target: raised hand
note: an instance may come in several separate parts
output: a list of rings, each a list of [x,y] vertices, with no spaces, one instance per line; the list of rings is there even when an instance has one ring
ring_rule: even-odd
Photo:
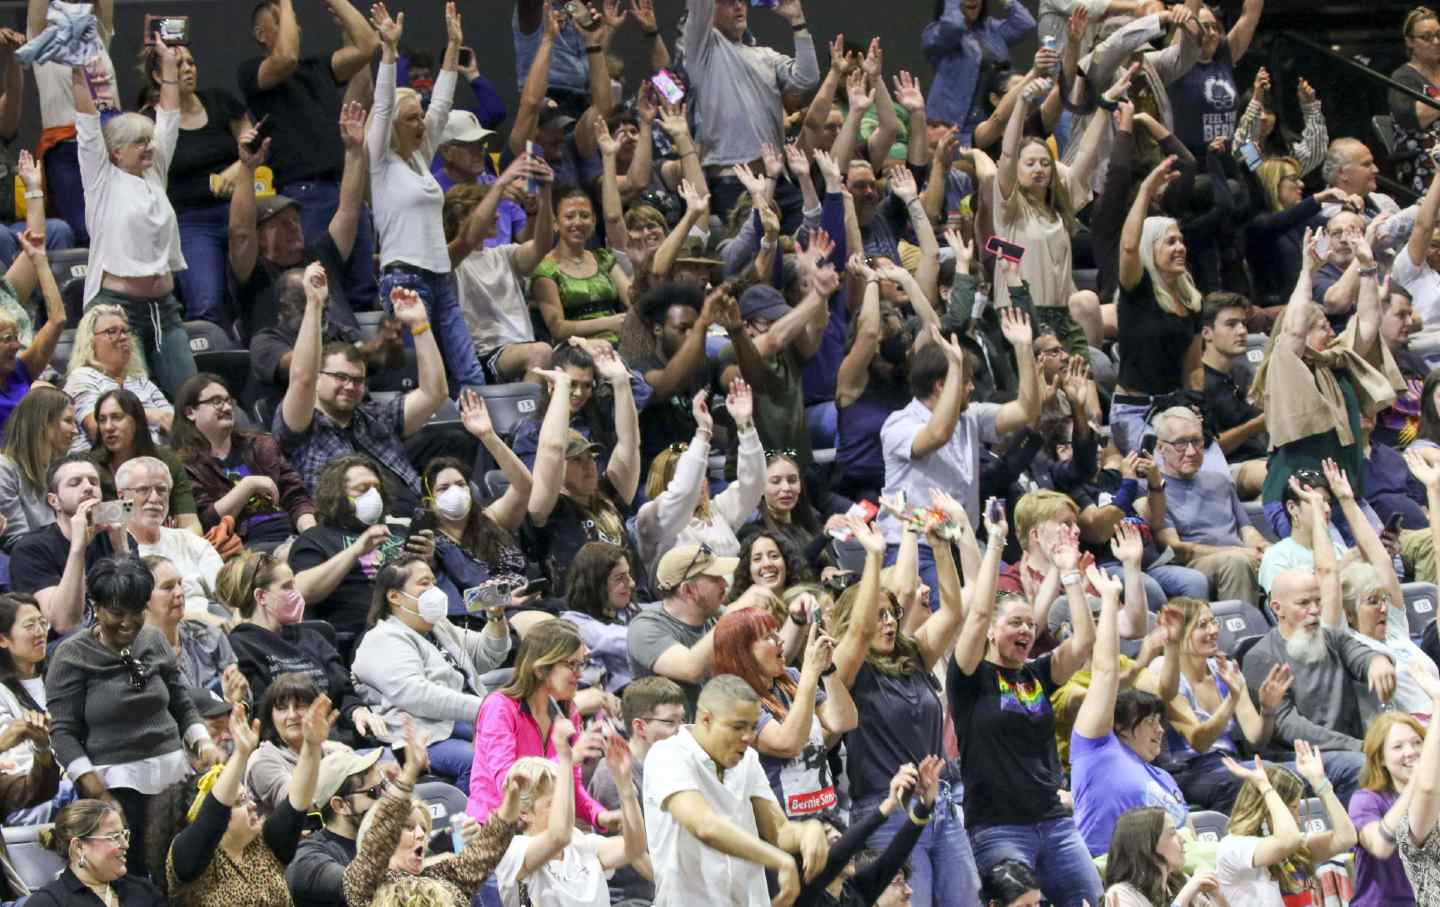
[[[907,167],[898,167],[893,170],[889,178],[889,183],[892,193],[903,202],[908,204],[918,198],[918,192],[914,176]]]
[[[878,80],[883,79],[883,53],[879,36],[872,38],[868,47],[866,55],[861,61],[861,69],[872,85]]]
[[[1084,406],[1088,400],[1090,387],[1089,363],[1085,357],[1072,356],[1062,376],[1063,388],[1066,395],[1073,405]]]
[[[302,725],[304,742],[318,748],[327,740],[331,729],[340,717],[339,711],[333,708],[328,696],[321,694],[307,708]]]
[[[608,344],[604,344],[604,349],[597,347],[593,350],[592,355],[597,374],[611,384],[621,381],[629,381],[629,371],[620,355]]]
[[[629,9],[630,13],[645,32],[650,33],[658,31],[657,21],[652,0],[630,0]]]
[[[1278,663],[1271,668],[1259,691],[1259,697],[1262,713],[1267,714],[1273,714],[1283,701],[1286,694],[1292,686],[1294,678],[1293,672],[1289,665],[1284,663]]]
[[[466,388],[460,396],[459,407],[463,426],[474,438],[483,439],[494,434],[493,424],[490,418],[485,400],[471,388]]]
[[[944,236],[945,240],[956,256],[956,267],[957,273],[967,273],[973,258],[974,247],[972,242],[966,240],[961,230],[955,227],[946,228]]]
[[[846,82],[846,91],[851,111],[862,113],[870,108],[874,102],[875,92],[871,86],[865,72],[860,68],[851,73]]]
[[[1170,155],[1160,162],[1146,177],[1143,184],[1144,189],[1152,193],[1157,193],[1180,174],[1174,169],[1178,158],[1174,155]]]
[[[1008,306],[1001,309],[1002,333],[1005,338],[1013,347],[1030,346],[1033,342],[1033,331],[1029,316],[1021,308],[1014,306]]]
[[[43,172],[37,161],[28,150],[21,150],[18,161],[17,170],[26,191],[40,191],[43,186]]]
[[[404,30],[405,13],[401,12],[397,17],[392,18],[385,4],[382,2],[371,5],[371,24],[380,39],[392,53],[396,51]]]
[[[1233,699],[1238,699],[1246,694],[1248,687],[1243,672],[1238,664],[1231,659],[1222,655],[1216,656],[1217,668],[1216,672],[1228,689],[1228,695]]]
[[[865,550],[868,555],[874,554],[883,557],[887,547],[884,537],[864,520],[857,516],[845,515],[845,524],[852,536]]]
[[[788,142],[784,148],[785,163],[793,178],[800,180],[810,175],[810,161],[804,149],[796,142]]]
[[[662,130],[673,143],[683,136],[688,136],[689,132],[687,117],[687,107],[685,103],[671,104],[662,100],[660,104],[659,122]]]
[[[395,287],[391,292],[390,299],[394,315],[403,324],[412,330],[426,323],[428,316],[424,302],[416,292],[402,287]]]
[[[1067,36],[1070,42],[1078,47],[1084,36],[1089,23],[1089,16],[1088,11],[1083,5],[1077,4],[1067,20]]]
[[[1312,790],[1318,790],[1326,781],[1323,763],[1323,757],[1319,748],[1311,745],[1307,740],[1296,740],[1294,746],[1296,771],[1299,775],[1310,784]]]
[[[303,286],[306,292],[307,299],[311,302],[317,302],[323,305],[328,302],[328,277],[323,265],[318,262],[313,262],[305,268],[303,275]]]
[[[1254,758],[1253,767],[1248,764],[1240,763],[1228,756],[1222,756],[1222,763],[1231,774],[1245,782],[1253,784],[1262,791],[1267,789],[1271,786],[1261,758],[1257,754]],[[1296,749],[1298,753],[1301,741],[1297,743]]]
[[[761,156],[767,178],[771,180],[778,180],[785,170],[785,162],[781,155],[774,146],[768,143],[762,143],[760,148]]]
[[[596,146],[603,156],[607,158],[613,158],[619,151],[619,142],[612,135],[604,119],[597,117],[595,121],[595,136]]]
[[[464,42],[464,36],[461,16],[454,2],[447,2],[445,8],[445,20],[448,46],[459,48]]]
[[[840,285],[840,276],[832,264],[827,263],[813,269],[810,276],[811,284],[811,289],[821,297],[828,298],[838,290]]]
[[[342,106],[338,123],[340,136],[344,145],[347,150],[363,150],[365,142],[365,130],[366,112],[364,107],[357,101],[349,101]]]
[[[919,780],[919,770],[914,764],[909,762],[901,764],[889,782],[889,808],[886,812],[892,811],[902,803],[907,792],[914,789]]]
[[[255,751],[259,744],[260,731],[258,720],[252,721],[248,720],[248,711],[243,704],[236,704],[232,707],[229,723],[229,729],[236,751],[247,756]]]
[[[753,199],[764,197],[766,187],[764,178],[753,171],[748,164],[743,163],[733,166],[733,173]]]
[[[1090,585],[1104,597],[1112,597],[1117,601],[1123,597],[1124,586],[1122,580],[1092,564],[1085,571],[1086,578]]]
[[[1139,566],[1143,557],[1144,551],[1143,538],[1141,533],[1137,527],[1131,523],[1122,521],[1117,526],[1111,539],[1111,549],[1116,558],[1124,565],[1130,565]]]
[[[688,180],[682,180],[679,192],[680,196],[686,203],[688,210],[699,216],[708,214],[711,196],[703,191]]]
[[[753,422],[753,393],[750,387],[742,378],[736,377],[731,383],[726,400],[726,408],[738,428],[748,428]]]
[[[1322,469],[1332,494],[1340,501],[1354,498],[1354,494],[1347,475],[1332,458],[1327,458],[1322,461]],[[1323,498],[1324,492],[1320,489],[1311,489]]]
[[[621,8],[619,0],[603,0],[602,13],[607,28],[612,32],[619,29],[624,23],[628,17],[628,12]]]
[[[708,388],[702,388],[693,396],[691,405],[692,415],[698,430],[710,434],[713,430],[713,418],[709,410],[709,393]]]
[[[1302,106],[1316,103],[1318,99],[1316,91],[1308,82],[1305,78],[1299,77],[1297,84],[1297,96]]]
[[[908,111],[917,112],[923,110],[925,106],[925,99],[918,82],[908,71],[901,70],[893,79],[894,91],[894,99],[898,102]]]
[[[838,185],[841,180],[839,166],[829,152],[821,149],[815,149],[812,154],[815,162],[827,184]]]

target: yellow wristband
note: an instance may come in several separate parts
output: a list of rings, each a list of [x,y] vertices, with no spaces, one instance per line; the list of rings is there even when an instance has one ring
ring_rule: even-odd
[[[430,330],[430,322],[426,322],[413,327],[409,330],[412,336],[418,336]]]

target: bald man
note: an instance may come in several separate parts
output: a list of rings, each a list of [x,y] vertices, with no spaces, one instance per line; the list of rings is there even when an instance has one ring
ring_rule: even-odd
[[[1382,213],[1394,214],[1400,211],[1400,205],[1390,196],[1376,191],[1376,180],[1379,170],[1371,150],[1360,140],[1341,136],[1331,141],[1322,165],[1322,176],[1327,186],[1339,189],[1359,200],[1363,207],[1365,222]],[[1322,224],[1342,209],[1342,204],[1327,202],[1322,205],[1321,216]]]
[[[1338,581],[1325,590],[1313,571],[1288,570],[1277,575],[1271,588],[1270,604],[1279,624],[1249,650],[1242,666],[1250,689],[1258,692],[1273,664],[1289,664],[1295,680],[1274,715],[1274,745],[1290,750],[1296,740],[1305,740],[1322,750],[1326,774],[1342,801],[1347,803],[1357,784],[1363,761],[1361,749],[1365,731],[1354,683],[1366,684],[1383,701],[1389,699],[1395,687],[1394,663],[1349,633],[1321,628],[1322,595],[1339,595]]]
[[[775,904],[792,904],[802,881],[793,855],[801,855],[807,879],[824,866],[830,849],[823,825],[815,821],[791,822],[778,804],[754,747],[760,710],[758,697],[747,682],[733,675],[718,675],[707,682],[699,694],[696,724],[682,727],[675,735],[652,746],[645,760],[644,799],[647,834],[656,889],[655,907],[692,907],[699,904],[762,907],[770,905],[764,870],[777,872],[781,891]]]

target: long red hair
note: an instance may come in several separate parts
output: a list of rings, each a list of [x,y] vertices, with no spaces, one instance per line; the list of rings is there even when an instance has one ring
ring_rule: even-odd
[[[716,674],[733,674],[746,681],[760,698],[762,704],[776,720],[783,721],[789,713],[776,691],[782,691],[792,702],[797,691],[797,684],[786,671],[780,678],[766,677],[751,651],[752,644],[776,632],[779,625],[774,616],[762,608],[746,608],[723,615],[714,629],[713,660]]]

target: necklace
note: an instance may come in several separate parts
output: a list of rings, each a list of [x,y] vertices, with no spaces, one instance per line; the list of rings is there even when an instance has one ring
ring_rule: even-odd
[[[87,884],[87,887],[108,907],[119,907],[119,900],[117,895],[109,883],[104,883],[100,884]]]

